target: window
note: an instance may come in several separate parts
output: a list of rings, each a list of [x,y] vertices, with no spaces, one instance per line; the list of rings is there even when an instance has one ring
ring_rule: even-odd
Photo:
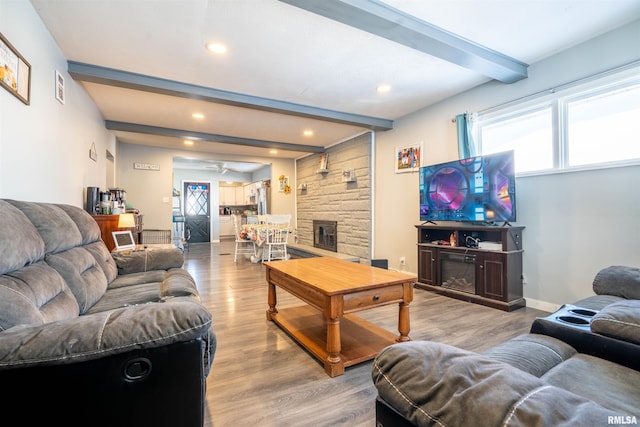
[[[591,80],[587,83],[567,85],[559,90],[548,91],[543,95],[534,95],[521,102],[514,102],[503,108],[495,108],[488,112],[478,113],[475,125],[479,152],[485,154],[515,149],[515,165],[517,173],[526,173],[620,164],[622,162],[640,162],[640,73],[640,69],[637,65],[622,72]]]
[[[493,122],[488,122],[480,128],[482,145],[482,154],[490,154],[514,149],[514,159],[517,172],[526,172],[553,168],[553,153],[552,110],[550,106],[532,111],[517,112],[512,118],[500,119]]]
[[[640,158],[640,85],[636,85],[567,102],[568,162],[569,167]]]

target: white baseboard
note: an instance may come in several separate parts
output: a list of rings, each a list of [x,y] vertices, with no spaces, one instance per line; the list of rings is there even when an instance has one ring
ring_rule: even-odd
[[[526,306],[532,308],[552,313],[558,310],[562,306],[557,304],[544,301],[537,300],[525,297],[526,301]]]

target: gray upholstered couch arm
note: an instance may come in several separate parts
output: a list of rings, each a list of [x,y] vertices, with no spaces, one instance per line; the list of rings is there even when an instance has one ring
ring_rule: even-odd
[[[640,268],[625,266],[609,266],[599,271],[596,275],[593,282],[593,289],[596,294],[601,295],[612,295],[627,299],[633,299],[640,300]]]
[[[118,274],[127,274],[158,270],[167,270],[173,268],[179,268],[183,266],[184,262],[184,254],[177,248],[148,249],[140,251],[130,252],[114,253],[113,257],[118,268]]]
[[[20,325],[4,331],[0,336],[0,370],[27,366],[65,364],[105,357],[111,354],[123,353],[132,350],[159,347],[203,337],[208,340],[211,336],[211,315],[199,302],[189,297],[171,298],[165,302],[136,305],[41,325]]]
[[[417,426],[472,426],[578,425],[583,426],[606,425],[609,416],[620,415],[584,398],[545,383],[535,376],[509,365],[491,358],[444,344],[428,341],[414,341],[390,346],[381,351],[373,362],[372,377],[380,398],[389,404],[405,418]]]

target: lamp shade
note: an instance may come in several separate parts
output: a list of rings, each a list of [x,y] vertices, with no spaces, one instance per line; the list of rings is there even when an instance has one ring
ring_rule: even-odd
[[[128,213],[124,213],[126,214],[120,214],[119,217],[118,224],[118,228],[134,228],[135,226],[135,221],[134,214]]]

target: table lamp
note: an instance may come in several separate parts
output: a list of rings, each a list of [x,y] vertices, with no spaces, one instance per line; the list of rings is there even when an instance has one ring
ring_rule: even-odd
[[[118,228],[125,229],[130,229],[135,227],[136,226],[135,221],[134,214],[130,213],[126,213],[124,214],[120,214],[119,217],[118,224]]]

